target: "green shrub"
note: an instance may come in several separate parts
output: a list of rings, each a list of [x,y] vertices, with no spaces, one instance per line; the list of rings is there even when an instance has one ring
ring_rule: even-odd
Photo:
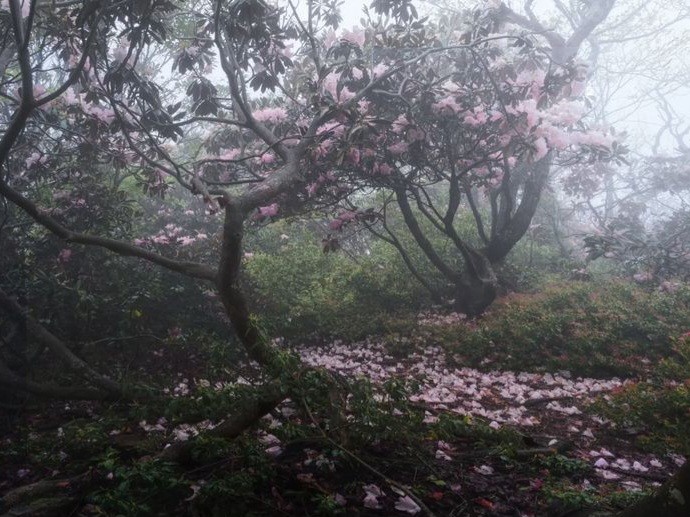
[[[686,455],[690,454],[690,333],[686,333],[673,340],[673,355],[661,361],[653,373],[656,374],[648,381],[628,385],[608,398],[599,400],[594,409],[616,423],[618,428],[635,432],[638,445],[645,449],[661,453],[671,450]]]
[[[536,295],[510,295],[496,303],[489,313],[475,325],[460,324],[446,329],[428,329],[432,336],[447,347],[459,360],[476,364],[489,359],[492,367],[498,366],[513,369],[548,370],[568,369],[578,374],[634,376],[647,372],[652,365],[673,354],[672,337],[680,334],[690,328],[690,289],[685,288],[674,293],[648,292],[630,284],[619,282],[610,282],[603,284],[585,283],[553,284]]]
[[[312,334],[331,335],[353,339],[385,331],[388,319],[397,314],[416,310],[428,299],[417,282],[413,280],[393,250],[383,254],[359,256],[356,260],[342,252],[324,254],[319,246],[309,239],[292,238],[273,253],[255,252],[246,262],[247,281],[254,310],[273,334],[288,337],[305,337]]]

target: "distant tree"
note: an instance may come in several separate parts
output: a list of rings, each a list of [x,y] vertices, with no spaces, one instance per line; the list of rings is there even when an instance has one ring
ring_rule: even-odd
[[[565,187],[576,201],[576,206],[582,214],[590,220],[594,230],[584,237],[584,241],[590,260],[604,257],[621,266],[624,272],[638,283],[658,286],[663,289],[675,289],[678,281],[687,282],[690,277],[690,206],[687,199],[690,188],[690,148],[686,142],[690,127],[684,124],[663,95],[657,97],[660,114],[665,123],[660,129],[648,156],[641,155],[624,167],[581,165],[565,177]],[[658,145],[665,133],[676,144],[673,155],[660,153]]]
[[[582,121],[586,108],[580,97],[587,81],[588,68],[575,60],[580,44],[606,18],[614,2],[595,3],[583,12],[568,39],[546,29],[532,13],[524,17],[502,4],[476,11],[464,11],[443,18],[431,31],[425,27],[405,37],[416,37],[429,55],[412,65],[388,74],[367,99],[366,113],[354,131],[339,127],[344,142],[338,146],[321,179],[324,184],[342,178],[333,172],[333,163],[350,165],[343,183],[356,193],[369,189],[383,195],[383,206],[364,212],[353,210],[359,199],[347,198],[346,208],[330,226],[337,231],[353,220],[363,220],[370,230],[397,248],[413,275],[429,289],[436,299],[453,298],[458,309],[470,315],[481,314],[497,294],[497,277],[494,271],[528,230],[555,160],[617,159],[624,150],[606,131],[589,129]],[[422,276],[407,250],[386,220],[393,208],[401,213],[408,230],[427,259],[451,287],[438,287]],[[401,56],[400,43],[391,44],[391,28],[377,28],[374,23],[365,44],[373,46],[379,70],[390,70]],[[353,72],[365,67],[355,61],[339,70],[345,93],[358,91]],[[473,235],[460,235],[455,222],[461,212],[472,213],[476,227]],[[438,251],[420,221],[437,231],[453,249],[452,255]],[[410,52],[409,43],[404,39],[405,52]],[[317,192],[321,182],[310,187]],[[368,141],[367,132],[375,132]]]

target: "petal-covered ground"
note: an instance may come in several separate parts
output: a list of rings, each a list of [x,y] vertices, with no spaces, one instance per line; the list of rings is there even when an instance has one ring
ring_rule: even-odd
[[[380,426],[353,451],[380,472],[378,474],[343,455],[339,434],[326,424],[331,442],[319,439],[320,420],[311,420],[290,400],[265,417],[258,430],[243,438],[233,459],[254,450],[261,459],[250,459],[270,470],[270,480],[247,489],[260,491],[251,509],[278,508],[283,515],[301,515],[314,510],[315,500],[336,506],[348,515],[423,515],[425,503],[438,515],[535,516],[561,514],[548,508],[550,501],[567,500],[578,507],[622,496],[620,506],[631,503],[627,497],[657,486],[686,461],[681,455],[648,453],[636,446],[634,430],[622,428],[596,414],[591,402],[624,389],[636,381],[579,377],[565,370],[546,373],[492,370],[487,362],[477,369],[458,366],[458,359],[437,346],[421,346],[410,341],[403,346],[374,338],[350,344],[342,341],[293,347],[306,364],[324,368],[349,378],[364,378],[383,388],[373,398],[382,398],[384,382],[395,380],[413,388],[406,403],[386,414],[389,436],[379,439]],[[110,426],[103,420],[106,437],[96,444],[127,452],[148,443],[154,452],[166,443],[186,441],[217,425],[232,406],[232,391],[263,382],[252,365],[241,367],[244,377],[225,369],[210,375],[180,350],[178,357],[162,349],[151,350],[155,362],[165,357],[175,381],[164,391],[183,407],[202,410],[206,404],[220,404],[213,412],[196,411],[200,417],[182,421],[173,413],[150,412],[134,421],[118,419]],[[74,439],[82,437],[84,427],[96,425],[103,417],[86,403],[74,407],[82,412],[82,424],[43,433],[51,460],[16,461],[6,467],[7,481],[0,480],[0,490],[64,474],[75,462]],[[247,466],[241,463],[213,476],[202,470],[185,481],[190,492],[182,504],[204,500],[226,476],[246,476]],[[63,418],[66,408],[55,406],[55,414],[45,412],[32,418],[25,437],[16,435],[17,444],[37,442],[39,430]],[[467,422],[467,434],[443,434],[444,416],[452,416],[454,422]],[[125,471],[103,471],[105,485],[121,483]],[[407,437],[398,440],[405,419],[415,420]],[[8,450],[14,440],[6,439]]]
[[[439,346],[389,348],[379,340],[372,338],[361,342],[349,343],[338,341],[317,345],[301,345],[293,348],[307,365],[326,369],[348,378],[365,378],[378,387],[391,380],[412,381],[419,387],[409,396],[409,402],[425,414],[423,423],[429,425],[430,435],[420,437],[420,445],[432,461],[440,488],[427,491],[425,498],[448,508],[460,508],[457,501],[464,501],[475,515],[544,515],[545,503],[552,495],[538,496],[549,484],[572,494],[602,495],[647,490],[659,485],[685,462],[685,458],[675,454],[653,455],[637,448],[630,430],[617,428],[615,424],[596,414],[590,406],[598,397],[606,397],[636,382],[617,378],[599,379],[576,376],[565,370],[548,373],[506,371],[458,367]],[[287,424],[308,425],[292,401],[285,401],[277,411],[263,419],[265,424],[257,436],[267,457],[303,488],[329,494],[338,506],[355,510],[359,515],[416,514],[424,511],[405,492],[364,470],[351,479],[341,469],[341,465],[321,447],[295,445],[282,431]],[[516,431],[525,437],[525,446],[517,453],[524,465],[515,467],[471,441],[450,443],[434,438],[433,426],[444,414],[465,417],[475,422],[481,422],[494,431]],[[257,370],[250,365],[242,369],[247,375],[229,383],[185,378],[166,391],[179,399],[194,399],[197,388],[221,390],[228,386],[250,384]],[[186,440],[217,424],[206,420],[193,425],[181,424],[174,426],[163,419],[156,422],[139,422],[140,430],[164,436],[166,441]],[[416,469],[409,464],[392,477],[409,486]],[[395,445],[382,443],[379,450],[368,451],[375,457],[390,458],[396,453]],[[285,500],[283,509],[288,512],[296,509]],[[392,416],[406,418],[404,413],[394,409]],[[279,487],[273,497],[280,501]]]
[[[601,379],[574,377],[569,372],[537,373],[502,371],[487,371],[449,366],[443,349],[434,346],[412,353],[403,359],[394,358],[383,345],[371,342],[349,344],[335,342],[328,345],[313,347],[300,347],[298,351],[303,360],[310,365],[323,367],[348,376],[362,376],[377,384],[392,378],[418,379],[420,390],[410,400],[426,407],[426,422],[435,423],[441,411],[484,418],[494,430],[506,426],[519,429],[529,435],[545,437],[546,446],[556,447],[568,441],[568,455],[591,463],[600,481],[615,481],[632,490],[656,485],[685,462],[685,458],[672,454],[662,457],[636,451],[630,440],[621,438],[621,433],[614,424],[587,410],[595,398],[621,388],[629,382],[617,378]],[[436,458],[450,459],[448,452],[440,451]]]

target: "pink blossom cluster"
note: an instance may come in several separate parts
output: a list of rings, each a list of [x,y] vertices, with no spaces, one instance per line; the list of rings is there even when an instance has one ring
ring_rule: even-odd
[[[27,168],[30,168],[37,164],[41,165],[47,163],[47,156],[35,151],[25,160],[25,164]]]
[[[330,171],[324,174],[320,174],[316,180],[316,181],[308,185],[306,190],[309,196],[310,197],[314,196],[323,185],[329,182],[334,182],[336,179],[333,173]]]
[[[115,112],[110,108],[102,107],[86,102],[85,98],[86,98],[85,94],[75,94],[74,90],[70,88],[65,91],[65,93],[58,99],[67,106],[79,106],[84,114],[94,117],[105,124],[111,124],[116,118]]]
[[[279,203],[273,203],[267,206],[259,207],[256,213],[253,218],[258,221],[263,220],[267,218],[274,217],[278,214],[279,210]]]
[[[356,220],[358,215],[357,212],[348,210],[342,212],[334,219],[329,223],[329,229],[336,231],[341,231],[344,226],[351,222]]]
[[[171,223],[166,225],[164,229],[161,230],[156,234],[150,237],[138,238],[134,240],[134,245],[141,246],[149,244],[166,245],[179,244],[182,246],[188,246],[196,242],[208,239],[208,234],[199,232],[195,235],[182,235],[184,229]]]
[[[377,162],[372,165],[371,171],[373,175],[390,176],[394,171],[393,167],[389,164],[384,162],[380,163]]]
[[[341,88],[340,92],[338,92],[338,88],[341,78],[341,73],[332,72],[323,79],[322,86],[323,92],[330,94],[330,96],[338,102],[346,102],[355,96],[355,93],[345,86]]]
[[[465,109],[457,101],[455,96],[449,95],[440,100],[433,104],[433,109],[438,113],[442,115],[452,115],[460,113]]]
[[[222,154],[221,153],[218,157],[219,161],[220,160],[230,161],[235,160],[240,156],[241,152],[239,149],[235,148],[225,150]]]
[[[265,122],[273,124],[278,124],[287,120],[288,114],[286,109],[281,107],[268,107],[266,108],[260,109],[253,112],[253,116],[257,121],[261,122]]]
[[[365,34],[364,30],[360,27],[355,27],[350,30],[345,29],[341,35],[341,39],[348,42],[361,47],[365,44]]]
[[[270,152],[264,152],[259,158],[259,163],[263,165],[268,165],[273,164],[276,160],[276,156],[274,153]]]

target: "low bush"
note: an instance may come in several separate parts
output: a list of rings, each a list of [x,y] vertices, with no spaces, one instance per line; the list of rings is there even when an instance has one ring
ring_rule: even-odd
[[[539,371],[567,369],[581,375],[614,376],[634,376],[648,373],[654,364],[675,354],[673,347],[673,336],[678,336],[690,328],[690,289],[684,287],[673,293],[646,291],[628,283],[611,281],[600,285],[587,282],[551,285],[536,295],[512,294],[500,300],[484,318],[469,324],[461,320],[457,324],[443,327],[427,326],[423,330],[429,338],[444,345],[460,362],[474,364],[487,364],[493,367]]]
[[[410,277],[394,250],[378,249],[379,253],[352,258],[343,252],[325,254],[313,240],[291,237],[274,253],[256,252],[247,256],[245,269],[252,302],[256,313],[261,315],[262,321],[273,335],[302,338],[315,334],[353,339],[386,331],[388,320],[398,314],[415,312],[429,299],[421,286]]]
[[[596,405],[595,410],[615,422],[622,431],[635,436],[638,445],[644,449],[661,453],[671,450],[684,455],[690,455],[690,332],[672,340],[672,355],[662,361],[654,371],[654,376],[648,381],[631,384],[609,397],[601,399]]]

